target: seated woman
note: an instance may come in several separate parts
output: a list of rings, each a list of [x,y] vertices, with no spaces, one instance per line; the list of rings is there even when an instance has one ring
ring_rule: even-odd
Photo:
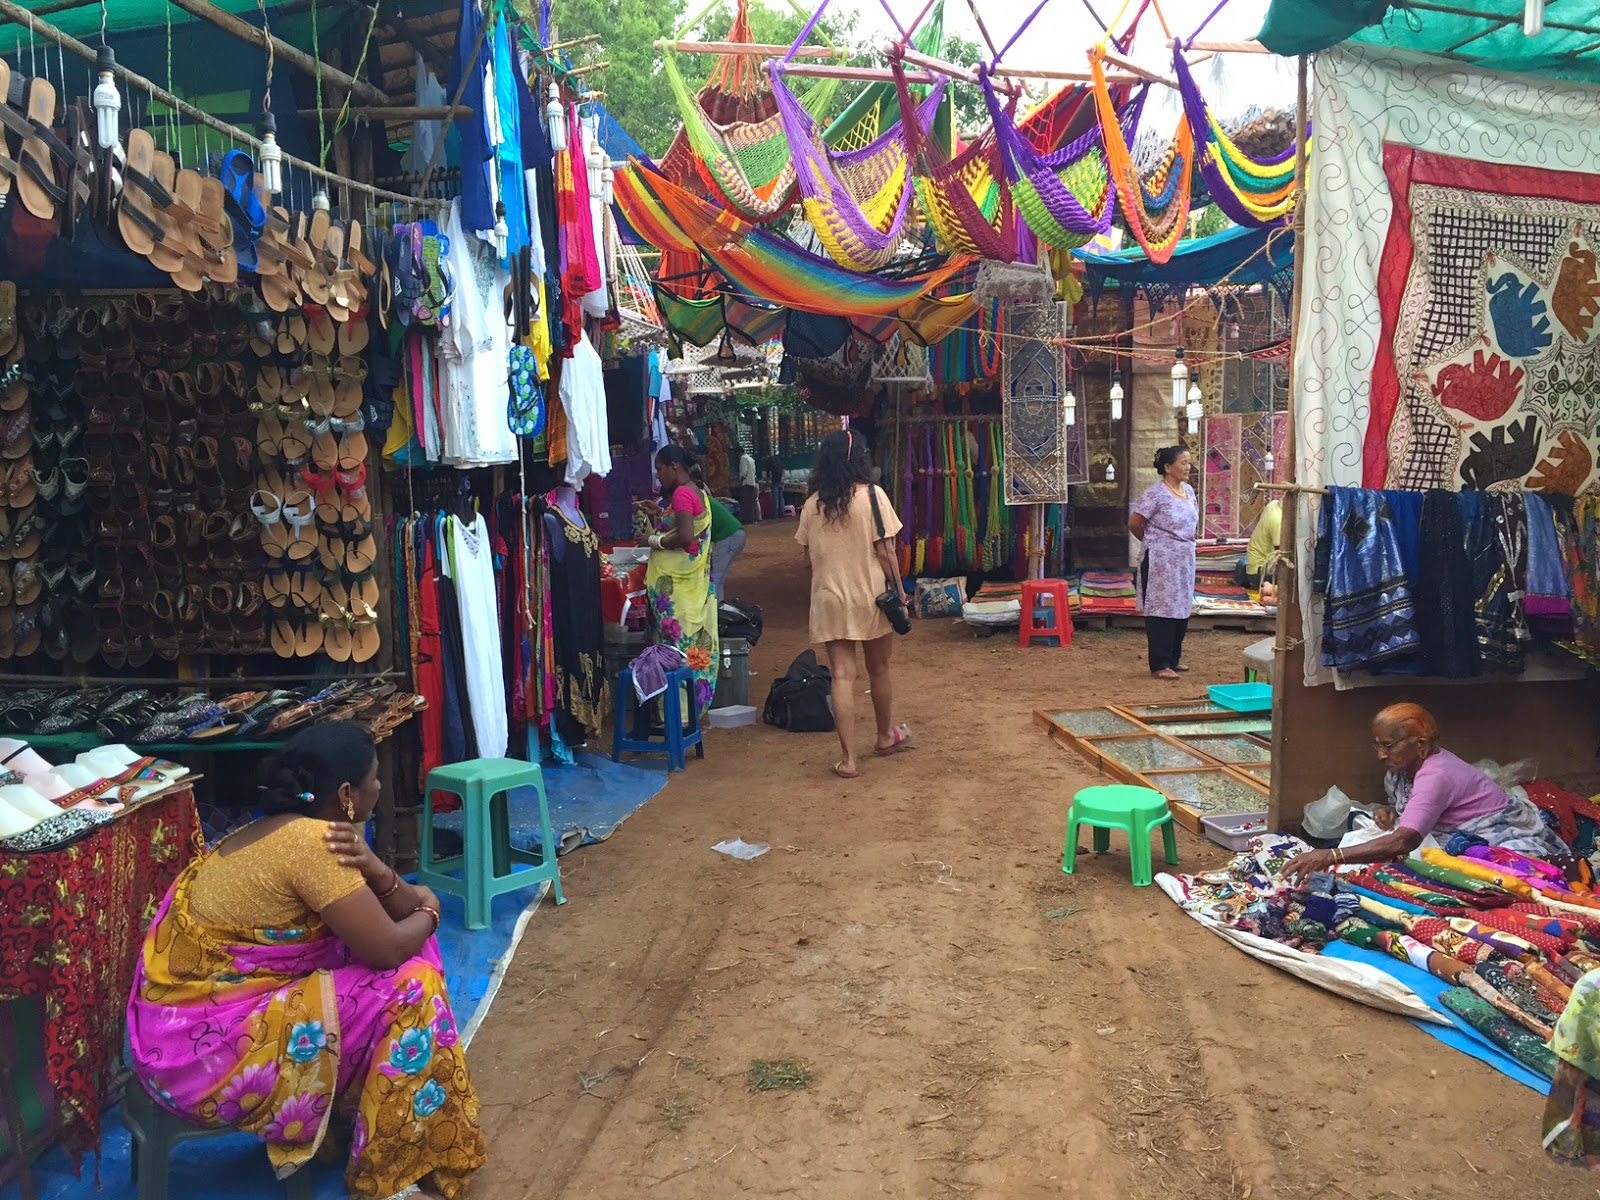
[[[1482,839],[1485,843],[1541,858],[1564,857],[1572,852],[1543,821],[1538,809],[1525,797],[1508,793],[1481,771],[1436,744],[1438,729],[1433,716],[1417,704],[1399,703],[1381,710],[1373,720],[1374,748],[1386,768],[1385,791],[1389,802],[1374,811],[1376,824],[1390,832],[1365,843],[1345,849],[1314,851],[1291,860],[1284,871],[1292,880],[1336,865],[1393,861],[1413,853],[1430,833],[1443,843],[1459,832]]]
[[[454,1200],[486,1157],[475,1095],[448,1000],[437,944],[439,903],[431,891],[405,882],[370,851],[361,833],[378,800],[377,760],[371,736],[356,726],[334,722],[295,735],[264,767],[261,818],[231,835],[188,867],[173,885],[146,937],[127,1010],[134,1069],[147,1089],[166,1108],[199,1126],[233,1126],[260,1135],[280,1178],[305,1165],[331,1139],[330,1120],[350,1132],[346,1187],[354,1197],[387,1197],[418,1184],[426,1195]]]

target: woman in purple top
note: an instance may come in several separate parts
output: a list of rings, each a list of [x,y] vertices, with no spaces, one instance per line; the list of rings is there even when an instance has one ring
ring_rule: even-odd
[[[1137,581],[1138,607],[1145,617],[1150,671],[1158,678],[1177,679],[1179,671],[1186,671],[1180,660],[1189,617],[1193,608],[1196,565],[1195,545],[1199,516],[1195,494],[1189,483],[1192,457],[1182,445],[1158,449],[1153,465],[1161,478],[1140,496],[1130,513],[1129,531],[1144,544]]]
[[[1546,859],[1568,857],[1572,852],[1544,822],[1539,810],[1523,794],[1506,792],[1484,773],[1436,744],[1438,729],[1434,717],[1418,704],[1398,703],[1383,709],[1373,721],[1374,748],[1386,768],[1385,791],[1388,803],[1375,810],[1374,817],[1379,826],[1391,832],[1350,849],[1311,851],[1292,860],[1284,870],[1290,879],[1349,863],[1372,863],[1401,859],[1416,850],[1430,833],[1443,843],[1459,832],[1480,838],[1487,844]]]

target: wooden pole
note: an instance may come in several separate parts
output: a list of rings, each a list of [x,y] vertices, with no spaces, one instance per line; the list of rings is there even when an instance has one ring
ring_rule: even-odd
[[[212,116],[155,84],[143,76],[117,63],[114,76],[131,88],[139,90],[197,122],[217,131],[242,144],[258,150],[261,144],[258,137]],[[12,0],[0,0],[0,16],[24,27],[90,63],[97,62],[97,51],[50,23],[40,20]],[[439,202],[428,201],[374,187],[368,184],[345,178],[316,164],[299,158],[283,151],[282,160],[325,180],[357,190],[377,198],[407,203],[438,206]]]
[[[767,58],[776,57],[780,58],[788,54],[791,46],[778,44],[704,41],[672,41],[668,39],[659,39],[654,42],[654,49],[692,54],[707,54]],[[844,59],[849,57],[848,50],[809,46],[800,48],[795,57],[805,59]]]
[[[1207,54],[1231,53],[1272,54],[1270,50],[1256,40],[1240,41],[1197,41],[1192,44],[1183,43],[1179,40],[1168,38],[1165,43],[1168,48],[1182,45],[1185,50]]]
[[[1092,82],[1093,78],[1091,72],[1041,68],[1012,68],[1000,67],[993,70],[991,74],[997,77],[1020,80],[1032,79],[1084,83]],[[1137,83],[1142,81],[1144,77],[1122,72],[1107,72],[1105,78],[1109,84]]]
[[[884,68],[876,68],[790,63],[782,67],[782,73],[787,76],[806,78],[826,78],[855,81],[878,82],[892,82],[895,78],[893,72]],[[932,74],[920,72],[906,72],[907,83],[922,85],[933,85],[937,80]]]
[[[1298,593],[1300,547],[1297,543],[1299,496],[1291,491],[1282,512],[1279,542],[1296,561],[1294,574],[1286,571],[1281,560],[1276,568],[1277,604],[1274,645],[1272,752],[1275,763],[1284,763],[1292,748],[1290,716],[1303,692],[1303,629]],[[1299,334],[1299,320],[1304,292],[1306,181],[1308,113],[1308,57],[1301,55],[1298,64],[1295,153],[1295,229],[1294,276],[1290,318],[1291,346]],[[1289,367],[1289,416],[1284,451],[1292,483],[1298,483],[1296,387],[1298,382],[1297,355],[1291,355]],[[1269,800],[1269,828],[1280,829],[1285,819],[1282,771],[1273,770]]]
[[[1108,50],[1102,52],[1101,56],[1105,61],[1149,82],[1160,84],[1176,90],[1178,86],[1175,80],[1149,70],[1114,52]]]
[[[390,98],[382,90],[319,61],[290,44],[251,25],[206,0],[169,0],[177,7],[195,17],[211,24],[236,38],[266,50],[269,44],[275,57],[300,71],[313,77],[320,76],[326,84],[347,90],[366,103],[390,104]]]
[[[406,17],[397,11],[391,14],[380,13],[380,17],[394,33],[417,53],[438,78],[442,79],[448,76],[450,69],[448,58],[443,49],[434,45],[427,40],[427,36],[417,31]],[[366,6],[353,0],[348,0],[351,8],[358,13],[364,12]]]
[[[469,120],[477,115],[477,110],[468,106],[414,106],[396,105],[392,106],[353,106],[348,111],[348,117],[375,121],[401,121],[442,120],[450,116]],[[320,115],[335,118],[345,111],[340,107],[324,107],[320,109],[314,107],[298,109],[299,115],[311,120]]]

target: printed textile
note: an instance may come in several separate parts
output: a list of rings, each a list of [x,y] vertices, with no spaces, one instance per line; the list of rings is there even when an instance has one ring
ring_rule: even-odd
[[[59,1107],[63,1142],[76,1160],[99,1144],[102,1103],[112,1095],[120,1054],[121,1016],[133,978],[133,948],[170,884],[202,847],[201,829],[191,789],[186,788],[137,806],[83,839],[57,851],[11,856],[0,874],[0,1003],[37,995],[46,998],[42,1053],[49,1084]]]
[[[381,971],[361,964],[314,913],[294,928],[258,929],[201,924],[190,912],[190,890],[203,860],[197,858],[174,883],[144,943],[126,1011],[133,1069],[162,1106],[201,1127],[233,1126],[261,1136],[280,1178],[308,1164],[326,1138],[335,1114],[353,1122],[345,1180],[351,1195],[389,1197],[431,1175],[433,1187],[454,1200],[486,1157],[476,1098],[448,998],[436,940],[397,969]]]
[[[1322,509],[1318,545],[1319,556],[1325,555],[1325,627],[1322,648],[1323,664],[1344,670],[1365,669],[1408,656],[1421,644],[1410,582],[1406,576],[1401,549],[1402,534],[1388,499],[1382,492],[1336,487]]]
[[[1007,349],[1003,366],[1003,463],[1006,504],[1066,503],[1071,479],[1069,430],[1064,397],[1069,389],[1064,351],[1051,341],[1060,335],[1061,312],[1056,304],[1013,304],[1004,308],[1004,336]]]
[[[1463,987],[1447,989],[1438,997],[1442,1004],[1501,1049],[1535,1072],[1547,1078],[1554,1078],[1558,1061],[1541,1038],[1522,1027],[1488,1000]]]
[[[1600,93],[1584,86],[1482,71],[1386,48],[1344,46],[1316,56],[1311,121],[1318,134],[1306,191],[1303,301],[1294,338],[1297,481],[1312,486],[1499,488],[1575,493],[1600,481],[1593,456],[1600,414],[1590,401],[1600,366],[1600,286],[1595,265],[1600,228],[1600,177],[1593,172],[1593,130],[1600,125]],[[1314,498],[1300,501],[1302,613],[1310,646],[1322,640],[1323,605],[1310,589]],[[1325,653],[1306,653],[1307,684],[1333,680]]]
[[[711,508],[702,495],[696,495],[687,488],[679,488],[670,505],[656,521],[656,532],[674,532],[676,511],[692,511],[694,540],[685,548],[652,550],[647,569],[646,584],[652,633],[656,642],[674,646],[683,652],[694,676],[692,701],[702,712],[710,707],[717,680],[719,649],[717,611],[711,574],[710,538]]]
[[[1542,1143],[1545,1150],[1555,1161],[1574,1166],[1600,1166],[1600,972],[1591,972],[1579,980],[1555,1028],[1551,1048],[1560,1061],[1548,1099],[1542,1124]]]

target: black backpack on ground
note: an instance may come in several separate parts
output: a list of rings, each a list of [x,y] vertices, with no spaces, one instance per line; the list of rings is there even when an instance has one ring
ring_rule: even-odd
[[[755,604],[734,600],[723,600],[718,607],[718,626],[720,639],[743,638],[752,648],[759,642],[763,629],[762,609]]]
[[[763,715],[765,723],[793,732],[831,732],[835,727],[831,703],[831,671],[818,663],[815,650],[807,650],[794,660],[785,675],[773,681],[765,706]]]

